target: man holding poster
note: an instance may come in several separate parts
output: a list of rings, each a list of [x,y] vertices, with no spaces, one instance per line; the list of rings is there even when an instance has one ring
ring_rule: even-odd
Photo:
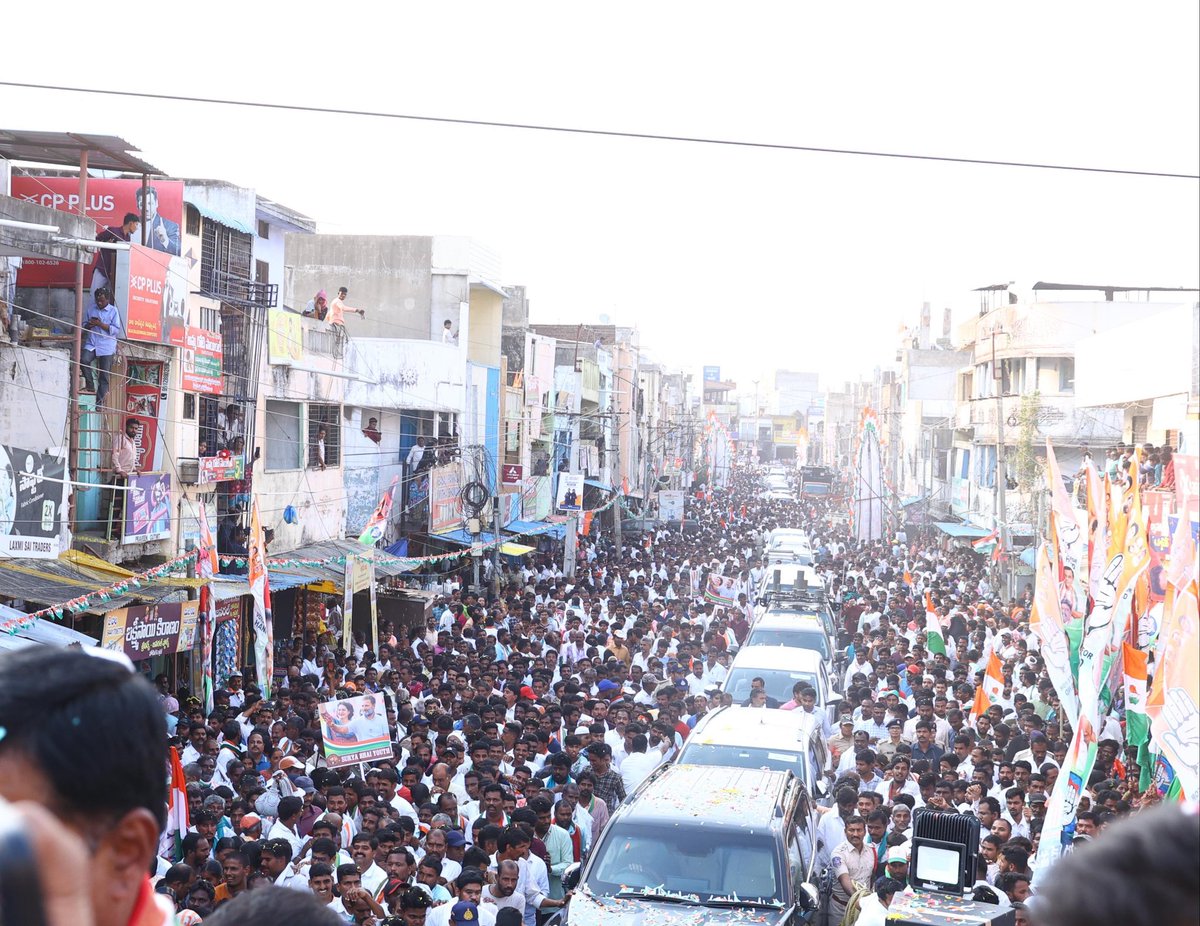
[[[326,760],[330,768],[334,768],[392,758],[393,754],[388,724],[382,708],[382,694],[368,692],[362,696],[322,703],[320,710],[320,722]]]

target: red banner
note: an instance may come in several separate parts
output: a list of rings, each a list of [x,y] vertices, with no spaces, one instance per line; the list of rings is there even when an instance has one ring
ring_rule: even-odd
[[[139,450],[137,466],[141,471],[155,469],[155,457],[162,398],[162,364],[147,363],[141,365],[144,374],[142,378],[147,381],[128,383],[125,389],[125,418],[133,417],[139,422],[140,428],[136,442]],[[157,368],[157,376],[153,375],[153,368]]]
[[[138,246],[132,246],[117,256],[117,281],[114,287],[116,304],[125,317],[126,335],[129,340],[185,346],[186,314],[184,299],[187,287],[186,260]]]
[[[147,228],[147,247],[170,254],[180,255],[184,186],[183,182],[157,180],[148,186],[151,192],[146,201]],[[126,213],[143,214],[138,194],[143,182],[137,179],[110,179],[88,178],[87,199],[81,212],[96,223],[96,234],[105,227],[120,226]],[[79,181],[74,177],[46,177],[12,176],[11,196],[78,215],[81,211],[78,193]],[[76,264],[67,262],[26,257],[18,274],[18,285],[34,287],[74,286]],[[85,284],[91,285],[91,266],[85,269]],[[131,242],[141,244],[140,228]]]

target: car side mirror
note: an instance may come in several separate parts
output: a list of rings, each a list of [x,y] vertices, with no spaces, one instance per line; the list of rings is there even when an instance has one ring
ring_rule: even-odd
[[[564,892],[574,891],[581,880],[582,868],[581,863],[574,863],[566,868],[562,876],[562,884]]]
[[[805,882],[800,885],[798,893],[798,901],[800,908],[804,911],[809,913],[816,912],[819,907],[819,895],[816,888],[810,883]]]

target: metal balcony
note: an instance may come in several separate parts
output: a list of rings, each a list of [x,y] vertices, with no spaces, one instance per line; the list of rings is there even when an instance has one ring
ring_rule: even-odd
[[[278,286],[274,284],[257,282],[244,277],[215,269],[202,267],[200,287],[200,294],[227,304],[241,308],[276,308],[278,300]]]

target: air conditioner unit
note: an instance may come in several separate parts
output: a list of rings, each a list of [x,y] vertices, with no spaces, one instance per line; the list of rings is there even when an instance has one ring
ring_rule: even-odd
[[[194,485],[199,483],[199,462],[198,458],[179,458],[177,461],[177,470],[180,483],[188,485]]]

